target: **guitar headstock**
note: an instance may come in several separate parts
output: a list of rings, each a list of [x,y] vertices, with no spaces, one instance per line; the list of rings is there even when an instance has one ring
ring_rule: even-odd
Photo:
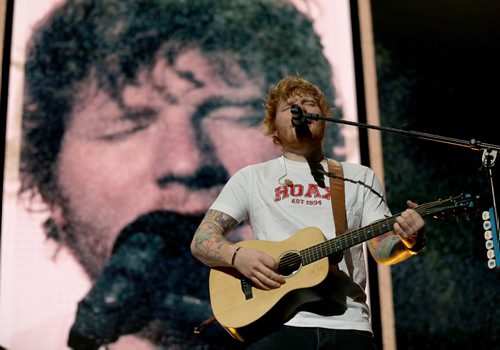
[[[433,218],[438,219],[453,217],[465,216],[468,220],[469,214],[477,212],[479,209],[477,205],[479,201],[480,197],[469,194],[458,194],[460,195],[452,196],[446,199],[442,199],[421,205],[416,209],[423,215],[432,215]]]

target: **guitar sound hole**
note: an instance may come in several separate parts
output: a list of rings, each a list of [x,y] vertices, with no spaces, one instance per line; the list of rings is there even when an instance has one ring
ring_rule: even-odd
[[[302,258],[298,252],[288,252],[281,256],[279,261],[279,265],[277,271],[280,274],[284,276],[288,276],[292,275],[297,272],[300,268],[302,263]]]

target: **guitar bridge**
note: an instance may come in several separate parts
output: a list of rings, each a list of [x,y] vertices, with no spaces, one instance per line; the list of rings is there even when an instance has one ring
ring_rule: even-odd
[[[249,279],[245,277],[241,277],[243,278],[240,278],[241,284],[241,288],[245,296],[245,299],[248,300],[252,298],[253,298],[252,287],[251,283]]]

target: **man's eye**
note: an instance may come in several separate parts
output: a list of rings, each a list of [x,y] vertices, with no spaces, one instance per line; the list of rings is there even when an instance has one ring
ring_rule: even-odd
[[[244,115],[227,116],[223,115],[219,116],[212,116],[206,120],[211,120],[215,122],[230,124],[235,124],[240,126],[249,127],[257,127],[260,123],[262,118],[258,115],[252,114]]]
[[[107,141],[115,141],[130,136],[147,128],[153,123],[157,116],[157,113],[153,109],[146,108],[142,109],[126,109],[123,116],[115,121],[105,129],[100,138]]]
[[[210,123],[225,124],[229,126],[246,127],[257,127],[260,123],[263,117],[258,113],[259,109],[253,106],[249,107],[231,106],[223,106],[223,107],[212,110],[205,114],[204,119],[204,123]]]
[[[136,133],[146,129],[148,125],[140,123],[132,123],[128,122],[126,126],[124,125],[117,127],[113,127],[108,129],[103,132],[99,139],[106,141],[115,141],[123,139]]]
[[[107,141],[117,141],[133,135],[146,129],[153,124],[157,117],[157,113],[155,111],[148,109],[142,110],[126,110],[122,116],[111,121],[106,125],[102,125],[101,131],[98,138]]]
[[[260,123],[262,119],[260,116],[256,115],[249,115],[247,116],[243,116],[238,118],[237,120],[239,124],[249,127],[257,127]]]

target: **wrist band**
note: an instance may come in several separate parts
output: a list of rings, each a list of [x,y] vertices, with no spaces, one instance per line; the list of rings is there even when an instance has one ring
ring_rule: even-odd
[[[237,253],[242,247],[238,247],[234,252],[232,256],[231,265],[234,266],[234,264]]]
[[[426,239],[425,234],[420,234],[415,244],[410,248],[405,247],[406,249],[407,250],[414,255],[417,255],[426,245]]]

